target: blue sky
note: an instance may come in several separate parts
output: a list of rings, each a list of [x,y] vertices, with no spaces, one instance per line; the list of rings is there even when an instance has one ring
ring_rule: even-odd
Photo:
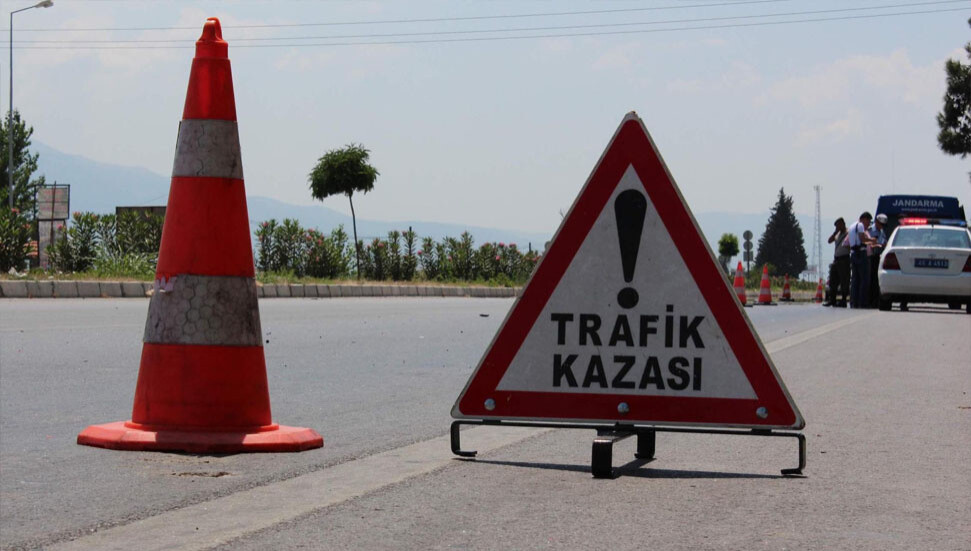
[[[232,1],[116,1],[56,0],[53,8],[31,10],[15,15],[15,105],[35,128],[35,140],[69,153],[169,174],[195,40],[207,15],[221,18],[232,61],[247,190],[297,204],[311,204],[305,177],[321,154],[352,141],[366,144],[381,175],[373,192],[354,201],[359,215],[372,219],[416,219],[553,232],[627,110],[641,115],[693,211],[763,212],[773,205],[780,186],[793,195],[797,212],[813,213],[815,185],[822,185],[823,221],[874,209],[878,195],[891,192],[954,195],[971,204],[970,161],[943,155],[936,146],[936,116],[944,89],[943,61],[963,56],[962,45],[970,40],[971,1],[918,5],[916,1],[858,2],[797,0],[734,4],[716,0],[639,2],[527,1],[460,2]],[[360,35],[610,24],[623,26],[525,32],[539,34],[665,29],[957,8],[961,11],[837,21],[624,34],[458,42],[247,48],[245,39],[263,37]],[[455,21],[260,28],[237,28],[241,25],[332,23],[634,9],[642,11]],[[632,24],[908,4],[903,7],[788,16],[636,26]],[[314,43],[433,39],[426,36],[308,40]],[[164,31],[71,31],[80,28],[115,29],[125,27],[190,27]],[[6,111],[9,74],[5,50],[2,62],[2,105]],[[22,43],[18,40],[102,40],[97,43]],[[447,38],[494,37],[510,33],[448,34]],[[33,1],[4,1],[2,12],[30,5]],[[346,200],[333,198],[326,205],[347,212]],[[122,43],[118,40],[175,40],[163,43]],[[23,49],[19,46],[56,46],[70,49]],[[137,48],[84,50],[80,46]]]

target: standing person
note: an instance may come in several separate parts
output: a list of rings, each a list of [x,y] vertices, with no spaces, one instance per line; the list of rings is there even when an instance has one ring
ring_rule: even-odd
[[[872,215],[866,211],[860,215],[858,222],[848,229],[848,241],[850,248],[851,280],[850,291],[850,298],[851,308],[865,308],[869,282],[869,263],[867,255],[867,246],[876,242],[868,235],[868,229],[872,220]]]
[[[870,283],[868,291],[868,308],[877,308],[880,296],[878,274],[880,258],[886,243],[887,237],[884,229],[887,221],[887,216],[881,213],[876,215],[873,225],[869,228],[868,234],[876,242],[868,247],[868,258],[870,266]]]
[[[848,234],[844,219],[840,217],[834,223],[835,229],[833,233],[828,239],[828,243],[834,243],[834,259],[830,267],[828,287],[828,299],[824,306],[846,307],[850,284],[850,250],[847,239]],[[841,300],[837,299],[841,296]]]

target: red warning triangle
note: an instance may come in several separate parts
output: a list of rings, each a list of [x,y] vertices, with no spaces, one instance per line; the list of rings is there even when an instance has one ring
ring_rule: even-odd
[[[723,274],[641,120],[633,113],[627,114],[557,232],[543,258],[453,407],[452,417],[461,418],[774,428],[802,428],[805,423]]]

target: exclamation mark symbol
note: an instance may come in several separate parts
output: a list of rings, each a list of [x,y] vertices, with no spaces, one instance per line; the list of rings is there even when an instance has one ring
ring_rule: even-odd
[[[625,282],[630,284],[633,279],[647,205],[645,195],[639,191],[631,189],[624,191],[617,196],[614,204],[624,278]],[[634,288],[627,286],[618,293],[617,300],[619,305],[627,310],[637,305],[640,297]]]

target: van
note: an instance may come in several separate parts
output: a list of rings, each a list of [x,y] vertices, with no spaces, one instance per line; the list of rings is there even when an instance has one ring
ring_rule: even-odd
[[[921,195],[886,195],[879,197],[877,208],[874,214],[885,214],[888,218],[887,224],[884,230],[888,237],[903,219],[909,219],[910,224],[923,223],[932,223],[967,227],[967,221],[964,209],[956,197]]]

